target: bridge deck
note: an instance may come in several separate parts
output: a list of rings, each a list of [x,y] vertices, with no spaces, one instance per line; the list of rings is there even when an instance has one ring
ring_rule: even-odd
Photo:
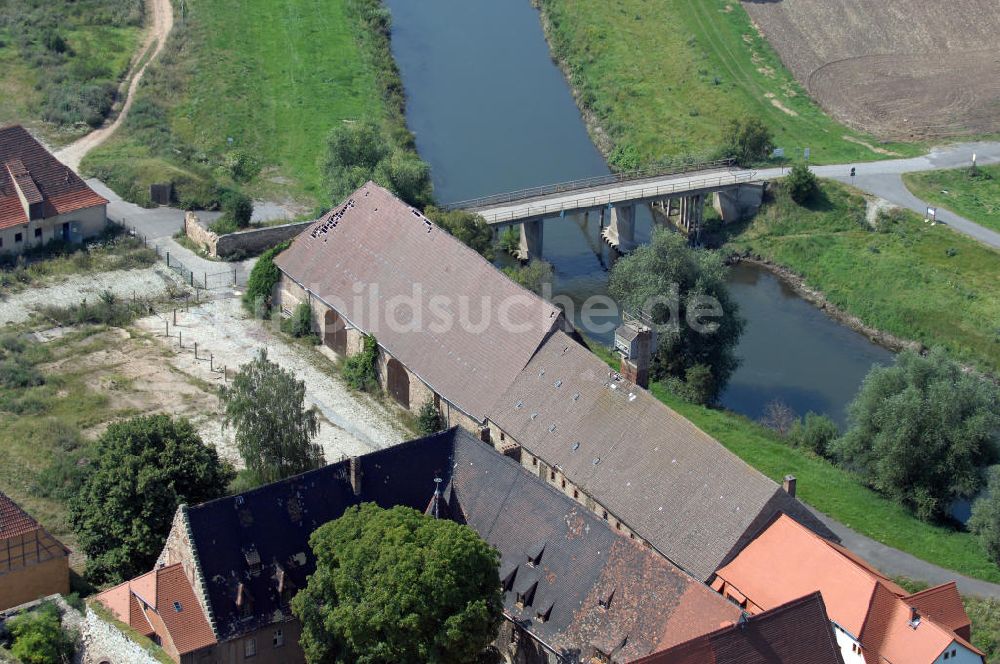
[[[661,175],[615,183],[581,187],[577,189],[505,202],[465,208],[479,213],[489,225],[502,225],[518,223],[527,220],[604,207],[611,205],[649,202],[673,196],[688,195],[722,190],[736,185],[754,182],[758,180],[755,172],[739,169],[717,168],[702,171]]]

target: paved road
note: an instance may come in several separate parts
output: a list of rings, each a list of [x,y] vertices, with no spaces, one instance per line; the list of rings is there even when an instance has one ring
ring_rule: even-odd
[[[815,166],[811,169],[819,176],[834,179],[851,185],[896,205],[910,209],[923,215],[929,205],[915,196],[906,188],[901,176],[905,173],[970,166],[973,153],[977,155],[977,164],[984,165],[1000,163],[1000,142],[979,142],[958,144],[937,148],[922,157],[850,164]],[[994,248],[1000,249],[1000,234],[947,210],[938,208],[937,219],[950,227]],[[787,173],[787,169],[765,169],[758,172],[758,176],[764,179],[775,179]],[[856,178],[851,178],[849,174],[852,166],[856,168]]]
[[[843,546],[860,556],[882,572],[893,577],[902,576],[936,585],[955,580],[961,594],[1000,598],[1000,585],[960,575],[955,571],[939,567],[862,535],[816,510],[808,508],[841,539]]]

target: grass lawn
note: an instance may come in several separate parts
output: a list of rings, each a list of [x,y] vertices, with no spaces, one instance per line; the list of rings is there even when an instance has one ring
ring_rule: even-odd
[[[725,248],[735,253],[758,255],[802,275],[809,286],[823,292],[833,304],[877,329],[930,346],[944,345],[959,359],[996,374],[1000,367],[1000,253],[943,226],[926,225],[918,215],[901,209],[880,216],[877,230],[866,221],[866,201],[857,191],[834,182],[822,181],[823,199],[805,208],[792,202],[779,184],[770,187],[769,201],[748,227],[736,229]]]
[[[757,32],[737,0],[540,0],[554,54],[568,67],[581,104],[596,116],[598,123],[618,148],[634,147],[642,163],[680,155],[700,155],[719,146],[722,126],[734,116],[751,115],[760,117],[772,129],[777,145],[785,148],[789,158],[802,148],[811,147],[811,162],[826,163],[880,159],[886,156],[859,143],[864,142],[883,150],[909,156],[920,151],[919,146],[900,144],[875,145],[877,139],[855,133],[826,116],[785,68],[774,50]]]
[[[141,86],[136,104],[120,133],[84,161],[85,170],[108,178],[116,190],[130,200],[142,200],[151,181],[174,181],[181,199],[196,205],[207,201],[214,185],[241,186],[261,197],[290,198],[301,202],[326,203],[327,196],[319,168],[329,130],[341,121],[385,116],[375,68],[358,38],[359,20],[349,11],[351,0],[186,0],[185,20],[178,19],[162,58],[152,65]],[[259,161],[260,173],[237,183],[226,170],[226,157],[240,150]]]
[[[90,131],[92,125],[98,125],[109,111],[119,84],[127,73],[133,56],[142,39],[143,0],[78,0],[74,2],[53,2],[49,0],[0,0],[0,124],[21,123],[37,131],[52,145],[64,144]]]
[[[728,411],[707,408],[686,402],[671,394],[661,383],[651,385],[653,395],[696,425],[750,465],[779,483],[785,475],[791,474],[797,477],[797,496],[811,506],[866,536],[930,562],[969,576],[1000,583],[1000,569],[988,559],[970,534],[928,524],[914,517],[906,510],[863,486],[856,477],[833,464],[806,451],[789,446],[776,433],[745,417]],[[589,342],[595,353],[615,369],[619,367],[618,357],[608,348],[596,342]]]
[[[1000,232],[1000,165],[980,167],[976,176],[970,176],[967,168],[903,174],[903,179],[905,184],[917,197],[949,210],[981,225]]]

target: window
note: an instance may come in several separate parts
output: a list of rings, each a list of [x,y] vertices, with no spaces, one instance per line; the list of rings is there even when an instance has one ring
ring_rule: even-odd
[[[573,492],[573,497],[574,499],[578,499],[579,497],[579,493],[577,489],[574,489]]]
[[[21,243],[23,240],[23,234],[21,233],[16,233],[15,236],[15,243]]]
[[[4,247],[3,246],[3,239],[4,238],[0,237],[0,248]]]
[[[561,488],[564,489],[565,489],[567,484],[565,478],[562,478],[561,483]]]
[[[533,467],[537,467],[538,463],[538,459],[534,457],[532,457],[532,465]]]
[[[244,641],[244,650],[245,658],[250,658],[256,656],[257,653],[256,648],[256,642],[254,638],[249,638]]]
[[[551,481],[555,481],[556,479],[556,473],[554,470],[550,470],[550,479]]]
[[[616,521],[615,524],[615,526],[616,530],[621,531],[622,529],[622,525],[620,521]]]
[[[178,601],[174,601],[173,603],[173,607],[176,613],[177,611],[178,613],[182,611],[182,606],[180,602]]]
[[[34,237],[37,238],[41,238],[42,236],[42,230],[41,228],[38,228],[34,229]]]
[[[282,647],[284,644],[283,630],[279,629],[275,631],[273,637],[273,647],[276,648]]]
[[[602,517],[604,520],[608,520],[608,513],[606,510],[602,510]]]
[[[505,433],[502,431],[500,431],[500,440],[501,442],[505,441]]]

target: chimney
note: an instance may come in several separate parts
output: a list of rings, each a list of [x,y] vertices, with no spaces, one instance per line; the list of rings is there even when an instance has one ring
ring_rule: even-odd
[[[440,518],[441,485],[442,479],[438,477],[434,478],[435,488],[433,499],[433,506],[432,513],[434,518],[436,519]]]
[[[915,607],[910,607],[910,619],[909,624],[911,628],[916,629],[919,625],[921,620],[921,616]]]
[[[361,496],[361,486],[362,472],[360,458],[356,456],[350,458],[349,463],[349,478],[352,490],[355,496]]]
[[[649,369],[651,358],[656,346],[656,337],[654,331],[650,325],[635,317],[626,316],[625,321],[615,332],[615,347],[621,358],[620,370],[625,379],[644,388],[648,388],[649,380]]]
[[[796,493],[796,485],[797,481],[795,475],[785,475],[783,482],[783,488],[791,497],[795,497]]]

